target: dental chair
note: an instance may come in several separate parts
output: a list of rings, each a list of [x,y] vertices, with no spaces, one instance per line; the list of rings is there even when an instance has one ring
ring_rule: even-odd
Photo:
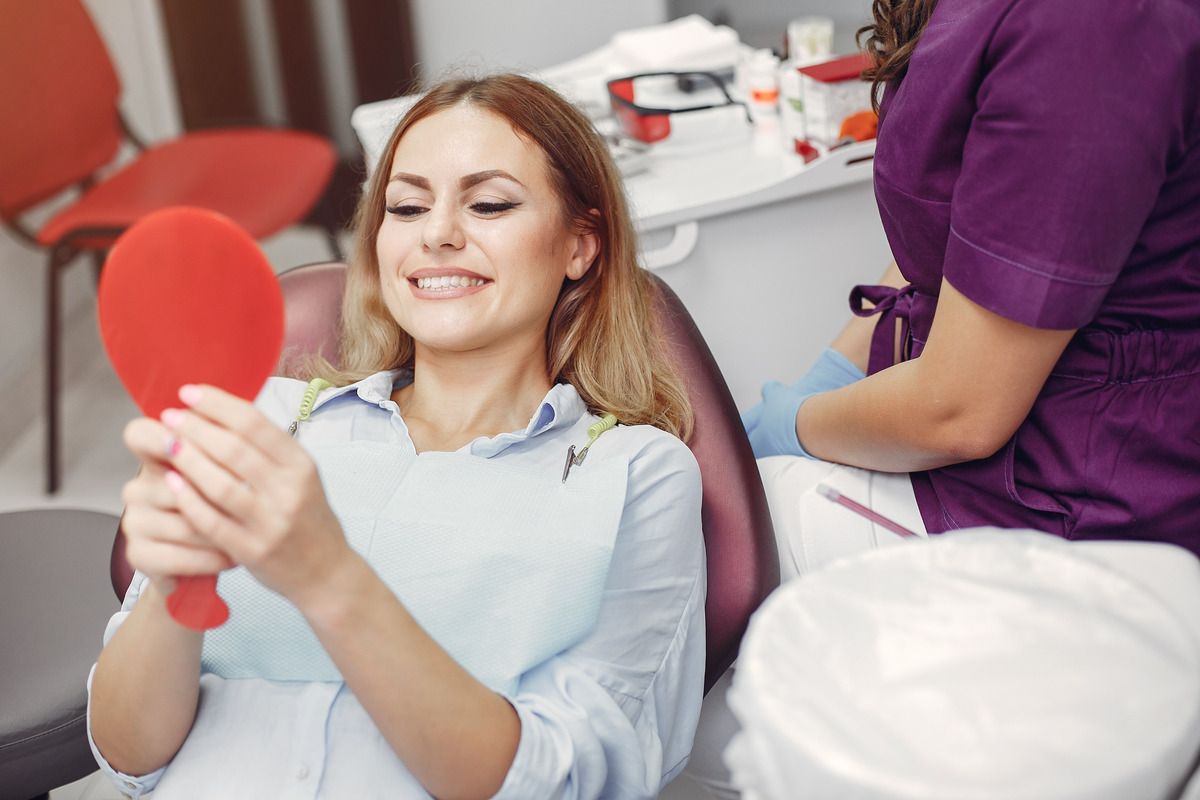
[[[703,338],[677,296],[658,278],[651,274],[656,290],[654,309],[680,372],[684,378],[695,415],[694,431],[688,443],[700,466],[703,486],[702,523],[707,555],[708,592],[706,606],[707,651],[705,679],[706,693],[734,660],[751,614],[779,583],[778,555],[766,500],[757,468],[734,401]],[[285,302],[285,341],[281,366],[299,354],[318,352],[333,360],[337,356],[335,339],[346,274],[345,264],[333,262],[300,266],[279,275]],[[124,558],[124,538],[119,528],[111,553],[110,569],[113,591],[122,599],[134,573]]]

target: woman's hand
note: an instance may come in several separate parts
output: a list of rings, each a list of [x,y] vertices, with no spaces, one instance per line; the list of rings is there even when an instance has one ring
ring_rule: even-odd
[[[333,575],[353,554],[326,499],[315,465],[303,448],[246,401],[213,386],[184,386],[179,396],[190,410],[169,409],[162,414],[163,423],[181,442],[171,459],[174,469],[163,476],[184,519],[212,545],[246,567],[263,584],[288,598],[303,612],[308,599],[317,595],[324,579]]]
[[[125,444],[142,464],[138,474],[124,486],[122,497],[125,508],[121,526],[126,538],[126,557],[130,565],[147,576],[157,591],[164,597],[174,591],[174,576],[213,574],[233,566],[231,559],[207,539],[198,534],[180,512],[175,495],[166,481],[171,453],[178,448],[178,442],[162,424],[148,417],[132,420],[126,427],[123,436]]]

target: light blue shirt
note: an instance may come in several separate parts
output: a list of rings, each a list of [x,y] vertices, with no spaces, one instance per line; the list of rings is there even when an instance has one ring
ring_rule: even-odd
[[[651,798],[685,766],[700,709],[704,668],[704,556],[700,522],[700,475],[692,453],[677,439],[651,426],[623,426],[605,433],[573,479],[598,460],[623,459],[628,468],[625,499],[594,627],[576,643],[521,674],[513,687],[501,691],[517,711],[521,724],[520,747],[497,798]],[[179,797],[429,798],[385,741],[349,687],[340,681],[275,681],[257,677],[227,678],[205,671],[195,723],[179,753],[164,768],[143,777],[114,772],[92,742],[97,761],[121,790],[135,797],[153,789],[157,800]],[[389,443],[410,459],[419,457],[390,393],[401,373],[392,371],[322,393],[309,420],[301,424],[299,439],[308,448],[350,442]],[[587,443],[586,428],[595,421],[572,386],[559,384],[550,390],[524,430],[473,440],[457,452],[560,478],[568,446]],[[258,408],[283,428],[295,417],[306,384],[283,378],[271,380],[257,399]],[[106,643],[131,611],[146,583],[138,574],[104,634]],[[472,493],[471,484],[445,487],[446,501]],[[472,470],[473,480],[486,480],[486,471]],[[482,509],[478,524],[491,523]]]

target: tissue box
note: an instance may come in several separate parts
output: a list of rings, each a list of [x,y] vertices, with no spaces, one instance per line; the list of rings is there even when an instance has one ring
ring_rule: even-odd
[[[798,97],[788,98],[785,91],[785,102],[791,100],[793,109],[798,104],[803,120],[803,136],[798,137],[829,147],[838,143],[843,121],[856,114],[871,110],[870,84],[861,80],[861,74],[872,62],[864,52],[816,64],[798,68]]]

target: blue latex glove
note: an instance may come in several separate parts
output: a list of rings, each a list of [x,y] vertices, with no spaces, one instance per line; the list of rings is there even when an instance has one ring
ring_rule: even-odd
[[[827,347],[807,373],[790,387],[776,381],[765,384],[762,390],[762,401],[742,415],[742,421],[752,445],[756,459],[773,455],[789,455],[814,458],[803,449],[796,435],[796,417],[802,403],[815,394],[844,387],[862,379],[866,375],[842,354]]]

